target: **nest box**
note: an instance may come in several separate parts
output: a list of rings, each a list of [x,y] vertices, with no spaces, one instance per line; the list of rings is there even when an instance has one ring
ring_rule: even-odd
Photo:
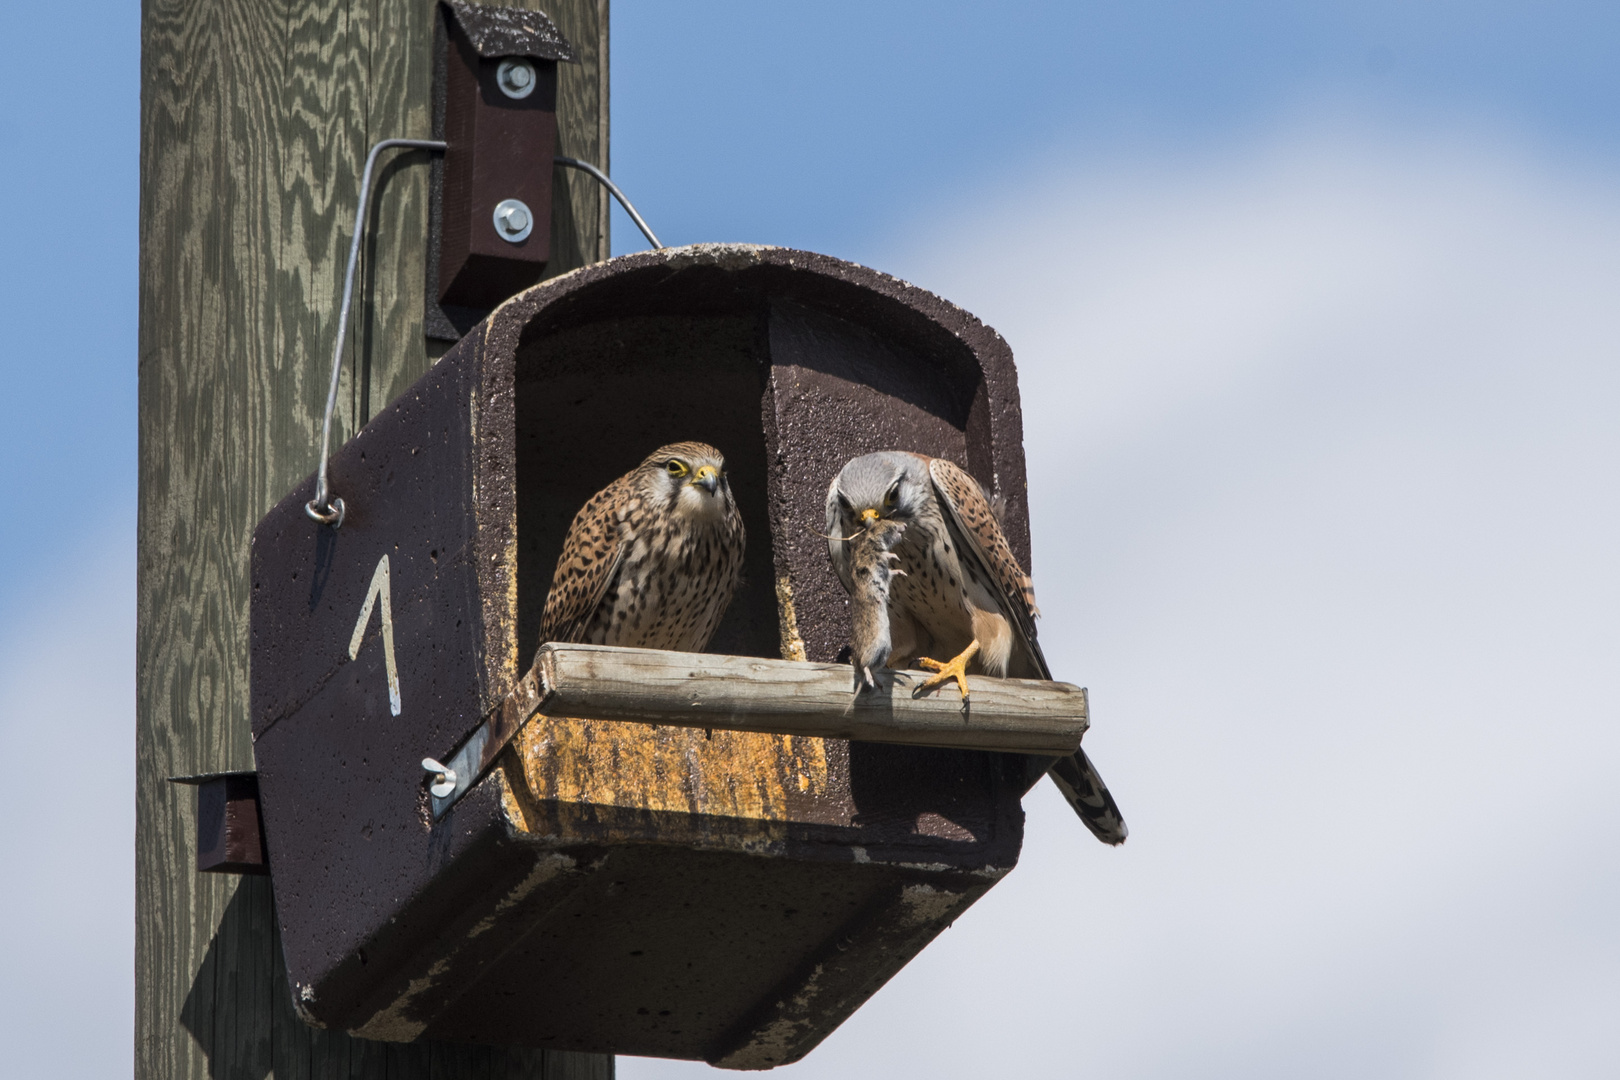
[[[446,760],[522,686],[537,648],[541,612],[567,526],[586,499],[662,443],[696,438],[721,448],[747,529],[746,578],[709,649],[732,657],[832,661],[849,636],[846,602],[819,536],[828,481],[852,455],[906,447],[957,461],[1005,500],[1007,537],[1029,563],[1020,406],[1011,352],[998,334],[950,303],[896,279],[833,258],[780,248],[704,245],[628,255],[541,283],[503,304],[331,458],[330,476],[349,509],[337,531],[307,518],[313,476],[267,514],[252,545],[252,722],[262,815],[287,971],[299,1012],[311,1022],[382,1040],[443,1039],[707,1060],[731,1068],[770,1068],[806,1054],[1015,864],[1022,838],[1021,797],[1047,760],[1018,755],[537,715],[453,805],[436,808],[423,756]]]

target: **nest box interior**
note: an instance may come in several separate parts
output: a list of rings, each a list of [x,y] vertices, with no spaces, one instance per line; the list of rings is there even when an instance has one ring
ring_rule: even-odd
[[[1011,353],[995,332],[941,298],[860,266],[788,249],[704,245],[624,256],[535,286],[501,306],[332,458],[331,478],[350,509],[337,532],[305,517],[313,476],[266,517],[254,535],[251,700],[262,813],[291,991],[306,1020],[377,1039],[435,1038],[708,1060],[732,1068],[767,1068],[801,1058],[1015,864],[1022,837],[1020,798],[1045,762],[1013,755],[536,716],[493,769],[439,820],[429,812],[423,756],[446,757],[513,688],[536,652],[541,611],[568,523],[589,497],[663,443],[696,438],[721,448],[748,533],[745,579],[709,651],[830,662],[848,638],[847,606],[820,537],[827,483],[849,457],[899,447],[954,459],[1005,500],[1008,540],[1029,564],[1020,411]]]

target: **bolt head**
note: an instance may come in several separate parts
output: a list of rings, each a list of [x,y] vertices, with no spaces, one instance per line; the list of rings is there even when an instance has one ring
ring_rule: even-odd
[[[493,224],[498,236],[511,243],[520,243],[528,237],[534,224],[535,217],[533,211],[519,199],[504,199],[493,209]]]
[[[518,99],[527,97],[535,88],[537,81],[536,73],[529,61],[517,58],[502,60],[497,69],[496,80],[503,94],[511,98]]]

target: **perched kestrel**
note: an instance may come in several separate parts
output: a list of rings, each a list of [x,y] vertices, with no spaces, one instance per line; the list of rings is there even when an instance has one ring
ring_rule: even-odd
[[[988,496],[968,473],[948,460],[892,450],[865,455],[849,461],[830,485],[826,503],[828,551],[846,590],[854,594],[849,541],[872,522],[891,520],[906,527],[893,549],[904,576],[895,576],[889,590],[890,637],[895,667],[913,663],[937,672],[919,687],[919,693],[954,680],[965,698],[969,665],[988,676],[1045,679],[1052,676],[1036,639],[1034,587],[1011,551]],[[1047,771],[1085,824],[1103,842],[1117,845],[1126,839],[1127,829],[1110,793],[1082,750],[1057,760]],[[951,657],[943,662],[928,655]]]
[[[722,453],[705,443],[683,442],[660,447],[633,470],[594,495],[577,514],[567,534],[543,613],[540,640],[614,645],[698,652],[707,646],[740,581],[745,543],[744,527],[727,480]]]

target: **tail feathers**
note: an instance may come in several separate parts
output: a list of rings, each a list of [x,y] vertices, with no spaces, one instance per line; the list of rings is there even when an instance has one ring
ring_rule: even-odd
[[[1048,774],[1082,821],[1099,840],[1109,845],[1119,845],[1127,839],[1128,830],[1120,812],[1106,785],[1083,751],[1079,749],[1073,756],[1059,759],[1048,768]]]

